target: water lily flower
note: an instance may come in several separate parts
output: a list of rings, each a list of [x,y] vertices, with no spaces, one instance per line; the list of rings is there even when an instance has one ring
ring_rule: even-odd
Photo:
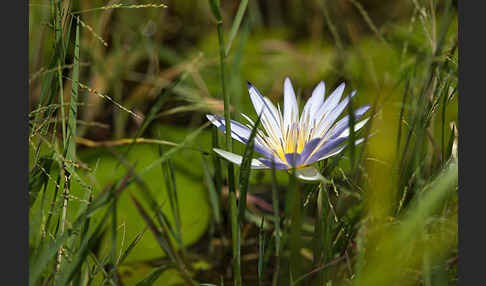
[[[248,81],[248,88],[251,100],[257,114],[261,115],[261,125],[265,131],[258,129],[254,141],[254,150],[263,157],[252,159],[251,169],[262,169],[273,168],[283,170],[290,170],[294,168],[296,176],[303,180],[313,181],[323,179],[318,170],[310,165],[316,162],[338,154],[347,146],[343,144],[350,136],[349,123],[349,114],[336,122],[338,118],[344,111],[350,100],[356,94],[356,90],[341,101],[345,86],[343,82],[325,99],[325,84],[321,81],[315,88],[304,106],[300,118],[295,93],[289,78],[284,79],[284,94],[283,115],[278,104],[277,108],[267,97],[263,97],[257,89]],[[231,119],[231,134],[232,138],[242,143],[247,144],[255,122],[244,114],[240,115],[249,122],[245,125]],[[369,109],[371,105],[365,105],[354,110],[355,125],[355,132],[365,125],[369,118],[358,121]],[[233,163],[240,165],[242,161],[242,156],[223,150],[215,148],[216,153]],[[226,131],[224,117],[208,114],[207,117],[213,124],[224,132]],[[363,143],[363,138],[356,140],[355,144]]]

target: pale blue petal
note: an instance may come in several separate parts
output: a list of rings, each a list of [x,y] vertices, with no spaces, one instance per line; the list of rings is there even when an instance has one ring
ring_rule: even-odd
[[[301,159],[297,162],[297,166],[298,166],[304,163],[312,153],[320,142],[321,142],[321,138],[314,138],[306,143],[300,155],[299,159]]]
[[[283,118],[285,130],[289,130],[287,129],[290,128],[292,123],[297,122],[299,116],[295,93],[290,80],[287,76],[284,81],[284,104],[283,111],[284,113]]]
[[[213,151],[224,158],[233,163],[239,165],[241,165],[242,161],[242,156],[220,149],[214,148]],[[269,168],[263,164],[263,163],[256,159],[252,159],[251,164],[251,168],[254,169],[264,169]]]
[[[244,144],[247,144],[252,131],[247,127],[236,121],[231,120],[231,133],[232,138]],[[225,123],[224,118],[209,114],[205,116],[213,123],[213,124],[224,132],[226,132]],[[254,145],[254,150],[266,157],[270,157],[273,156],[271,151],[259,144],[257,138],[255,138]]]
[[[232,138],[240,142],[245,144],[247,143],[251,133],[251,130],[247,127],[236,121],[232,120],[230,120],[231,126],[231,134]],[[214,116],[216,115],[207,114],[206,116],[213,124],[224,132],[226,132],[225,121],[226,120],[222,117]]]
[[[280,128],[280,124],[278,118],[278,112],[274,105],[268,99],[264,98],[256,88],[248,81],[247,83],[251,101],[258,116],[262,115],[261,116],[262,123],[266,123],[267,125],[272,126],[275,131],[279,132]],[[280,132],[274,135],[281,137]]]
[[[284,155],[287,162],[287,163],[293,167],[297,167],[299,162],[301,161],[301,157],[300,154],[296,153],[288,153]]]
[[[258,116],[259,115],[260,115],[265,108],[265,103],[263,99],[263,97],[257,89],[248,81],[247,80],[248,89],[251,101]]]
[[[316,126],[317,132],[316,131],[317,136],[322,137],[325,133],[331,126],[334,122],[341,114],[344,110],[348,104],[350,100],[356,93],[356,91],[353,91],[350,96],[348,96],[341,101],[333,110],[328,113],[324,119],[319,125],[320,126]]]
[[[342,151],[343,151],[347,144],[346,144],[339,146],[332,150],[327,153],[320,158],[312,162],[316,162],[334,156],[338,154]],[[355,146],[361,144],[363,141],[364,143],[364,138],[361,138],[355,141]]]
[[[239,114],[249,122],[251,126],[254,126],[255,124],[253,120],[245,114],[241,113]]]
[[[274,118],[279,127],[280,126],[278,118],[279,118],[279,113],[277,109],[273,103],[267,97],[263,97],[264,100],[266,105],[271,113],[272,117],[273,120]]]
[[[320,161],[336,155],[340,153],[344,150],[347,145],[348,144],[344,144],[344,145],[339,146],[331,150],[327,153],[323,155],[319,158],[316,160],[313,159],[312,163]]]
[[[274,156],[271,151],[272,150],[269,150],[265,147],[264,147],[256,142],[254,144],[254,150],[260,154],[267,158],[272,158]]]
[[[336,130],[337,131],[333,131],[331,137],[330,135],[329,139],[333,139],[342,137],[346,137],[350,136],[350,129],[351,128],[347,127],[343,130],[342,128],[340,132]],[[365,124],[369,121],[369,117],[363,120],[356,123],[354,127],[354,131],[356,132],[366,125]]]
[[[315,88],[313,91],[311,96],[307,101],[303,109],[302,114],[300,120],[301,122],[305,120],[306,120],[307,115],[308,116],[312,119],[319,108],[320,108],[324,101],[325,93],[325,84],[322,80]]]
[[[330,138],[331,139],[338,137],[345,136],[349,136],[344,134],[347,129],[349,134],[348,126],[349,128],[349,115],[347,115],[344,117],[335,124],[331,135]],[[355,121],[359,120],[369,109],[371,105],[366,105],[359,108],[354,111]],[[366,123],[368,119],[366,119],[366,121],[356,123],[355,127],[355,131],[356,131],[363,127],[365,123]]]
[[[315,114],[313,119],[317,122],[319,122],[324,115],[325,115],[334,109],[338,104],[342,96],[345,87],[345,83],[343,82],[334,90],[319,108]]]
[[[329,140],[327,141],[312,154],[312,156],[305,161],[305,164],[311,164],[325,156],[333,150],[340,144],[346,140],[348,138],[337,138],[335,139]]]
[[[263,158],[258,158],[258,160],[268,168],[272,168],[272,166],[274,166],[276,170],[283,170],[291,168],[287,165],[281,162],[282,161],[273,160],[273,165],[271,159]]]

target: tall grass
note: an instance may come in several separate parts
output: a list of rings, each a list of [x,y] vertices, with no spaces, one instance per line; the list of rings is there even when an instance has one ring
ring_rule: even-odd
[[[452,1],[418,0],[376,5],[369,1],[319,2],[275,1],[170,1],[162,3],[109,2],[48,0],[30,4],[30,35],[29,192],[29,285],[448,285],[457,281],[457,21],[457,11]],[[346,112],[350,115],[350,142],[365,136],[366,142],[358,146],[351,143],[344,153],[316,164],[324,179],[315,183],[300,182],[293,172],[250,170],[255,127],[246,146],[233,144],[229,122],[243,112],[254,116],[243,82],[250,79],[273,101],[281,100],[283,76],[291,75],[299,96],[304,100],[318,80],[326,80],[327,91],[343,81],[359,91]],[[371,119],[364,131],[355,131],[353,110],[362,103],[373,103]],[[203,115],[208,112],[223,114],[228,127],[226,137],[209,124]],[[216,147],[243,155],[242,165],[237,168],[211,151]],[[380,9],[392,9],[398,21],[380,15]]]

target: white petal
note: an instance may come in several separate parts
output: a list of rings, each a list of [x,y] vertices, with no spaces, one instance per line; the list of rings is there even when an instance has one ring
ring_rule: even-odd
[[[253,125],[255,124],[253,120],[246,115],[242,113],[239,114],[249,122],[251,126],[255,126]]]
[[[369,117],[363,120],[362,120],[355,124],[354,129],[356,131],[357,131],[363,127],[367,122],[369,119]],[[344,137],[348,137],[350,134],[350,128],[346,128],[341,134],[336,137],[337,138]]]
[[[339,102],[342,96],[343,92],[345,88],[345,83],[343,82],[331,93],[327,99],[323,104],[324,106],[327,110],[331,110],[335,108]]]
[[[279,113],[277,109],[273,103],[272,104],[271,100],[266,97],[263,97],[264,100],[267,105],[268,108],[271,113],[273,119],[278,119]]]
[[[287,76],[284,81],[284,105],[283,109],[284,115],[284,124],[285,130],[288,130],[291,126],[293,122],[297,122],[299,116],[295,93],[290,80]]]
[[[301,121],[305,120],[305,116],[306,117],[308,113],[312,119],[316,112],[321,106],[323,103],[325,95],[325,85],[323,81],[321,81],[315,88],[313,91],[311,96],[307,101],[303,109],[301,117]]]
[[[309,128],[312,126],[314,116],[316,112],[323,103],[325,91],[325,87],[324,82],[321,81],[315,88],[312,93],[311,97],[309,98],[305,104],[301,114],[299,123],[301,127],[306,126]],[[310,123],[310,126],[306,125]]]
[[[251,130],[242,124],[235,121],[231,120],[231,137],[236,140],[244,144],[246,144],[245,140],[248,140],[251,134]],[[215,116],[210,114],[205,115],[216,127],[221,128],[219,129],[224,128],[226,131],[224,117],[223,120],[218,120],[218,117]]]
[[[340,120],[333,126],[331,131],[330,138],[335,138],[338,136],[349,127],[349,123],[350,115],[348,114],[349,115],[345,116]],[[355,117],[356,122],[369,110],[370,106],[371,105],[366,105],[360,107],[353,112]],[[358,129],[361,128],[360,126]]]
[[[337,147],[326,154],[322,157],[315,161],[315,162],[323,160],[336,155],[343,151],[347,144]],[[358,141],[359,140],[355,141],[358,142]]]
[[[315,161],[315,162],[323,160],[338,154],[342,151],[343,151],[347,144],[340,146],[331,151],[322,157]],[[363,142],[364,142],[364,138],[361,138],[355,141],[355,147]]]
[[[334,90],[319,108],[314,115],[313,119],[317,122],[319,122],[323,116],[330,112],[332,110],[338,105],[339,101],[341,98],[345,87],[345,83],[343,82]]]
[[[356,91],[353,91],[350,95],[343,99],[336,107],[326,114],[325,118],[321,122],[317,127],[316,125],[316,136],[318,137],[322,137],[329,129],[344,110],[348,104],[350,100],[356,93]]]
[[[242,156],[229,152],[226,151],[221,149],[213,148],[213,151],[224,158],[233,163],[239,165],[241,165],[242,161]],[[252,159],[251,164],[251,168],[254,169],[265,169],[269,168],[256,159]]]
[[[322,176],[317,169],[311,166],[308,166],[308,167],[297,169],[295,171],[296,177],[302,180],[309,181],[325,181],[325,180]]]
[[[267,110],[269,110],[271,114],[272,118],[269,122],[270,124],[267,125],[267,132],[271,132],[275,138],[282,138],[281,130],[280,125],[280,121],[279,119],[280,113],[270,100],[266,97],[263,97],[267,107]]]
[[[261,120],[264,126],[273,126],[275,130],[280,130],[279,126],[280,126],[278,118],[278,112],[274,105],[267,99],[263,97],[253,85],[248,81],[248,89],[252,103],[256,112],[259,117],[261,113]],[[277,132],[277,138],[280,138],[281,136],[279,132]]]
[[[362,141],[363,143],[365,139],[363,138],[361,138],[355,141],[355,145],[358,145],[362,143]],[[374,135],[373,133],[372,135],[368,136],[370,137]]]

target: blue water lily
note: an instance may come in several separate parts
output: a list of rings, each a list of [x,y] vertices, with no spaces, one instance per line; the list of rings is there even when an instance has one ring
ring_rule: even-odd
[[[336,122],[337,118],[343,113],[351,98],[356,94],[356,90],[341,101],[345,85],[341,84],[325,99],[325,84],[321,81],[315,88],[304,106],[300,116],[295,94],[290,78],[284,78],[284,96],[283,115],[278,104],[277,108],[267,97],[263,97],[257,89],[248,81],[248,88],[251,100],[257,114],[261,114],[261,125],[265,131],[257,130],[254,143],[254,150],[262,156],[251,161],[251,169],[262,169],[275,167],[275,169],[295,169],[296,176],[301,179],[310,181],[319,180],[321,176],[317,169],[309,165],[338,154],[346,147],[345,141],[349,138],[350,133],[349,126],[349,114]],[[255,122],[244,114],[240,114],[249,123],[245,125],[231,119],[231,134],[232,138],[244,144],[247,144]],[[371,105],[366,105],[353,110],[356,123],[353,129],[358,130],[364,126],[369,118],[358,121],[369,109]],[[216,153],[233,163],[240,165],[242,161],[242,156],[215,148]],[[224,117],[208,114],[207,118],[216,126],[224,132],[226,131]],[[356,140],[355,144],[363,143],[363,138]]]

